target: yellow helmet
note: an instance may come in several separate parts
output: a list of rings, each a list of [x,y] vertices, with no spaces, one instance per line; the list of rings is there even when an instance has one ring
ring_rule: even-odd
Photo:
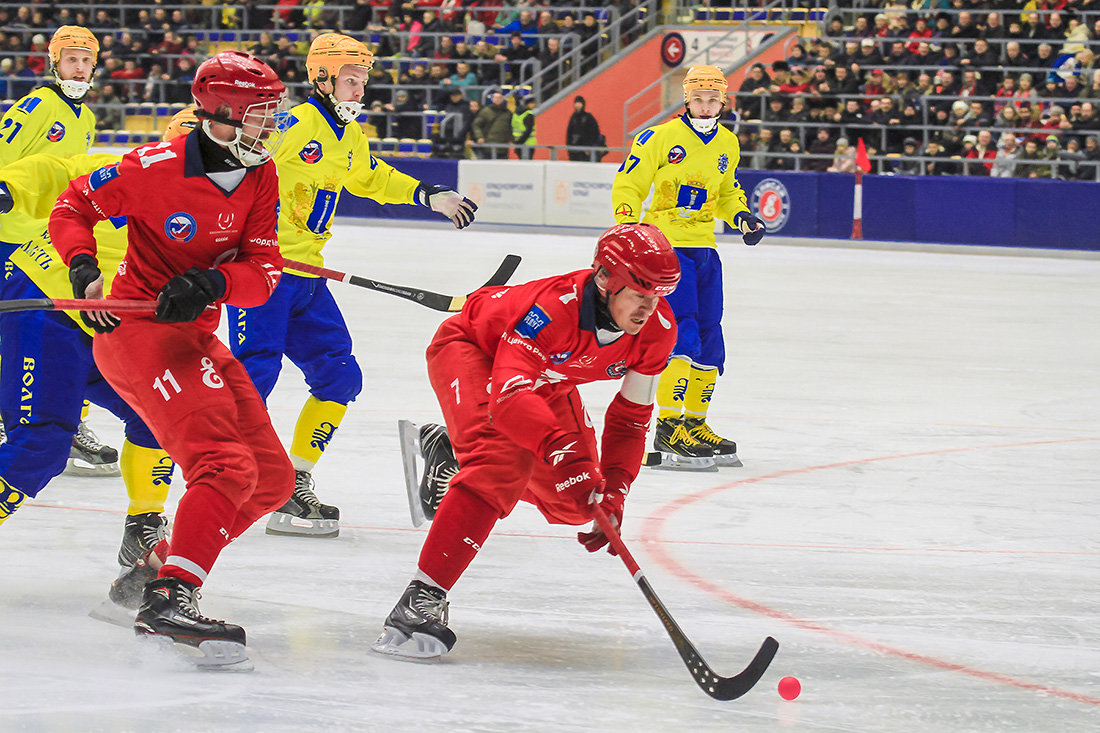
[[[198,126],[199,121],[195,113],[196,105],[189,105],[179,111],[171,118],[162,135],[162,141],[170,141],[181,135],[186,134],[191,130]]]
[[[59,27],[52,37],[48,45],[48,54],[52,65],[56,67],[60,58],[61,51],[67,48],[85,49],[91,52],[97,58],[100,47],[99,43],[93,33],[84,27],[68,25]]]
[[[709,65],[697,65],[689,68],[683,81],[684,97],[686,103],[690,91],[701,90],[710,90],[721,91],[721,99],[725,102],[728,83],[725,76],[717,66]]]
[[[315,38],[311,44],[306,59],[307,78],[312,84],[336,78],[344,65],[350,64],[365,67],[368,71],[373,67],[374,55],[363,43],[343,34],[333,33],[323,33]]]

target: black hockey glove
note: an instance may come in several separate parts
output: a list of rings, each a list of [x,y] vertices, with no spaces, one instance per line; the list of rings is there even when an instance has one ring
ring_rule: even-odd
[[[158,295],[155,315],[157,321],[169,323],[190,322],[196,320],[206,308],[224,295],[226,288],[225,276],[217,270],[200,270],[196,267],[192,267],[183,274],[175,276],[166,283]]]
[[[450,218],[458,229],[464,228],[473,222],[477,205],[450,188],[432,184],[420,183],[414,194],[414,198],[417,203]]]
[[[88,298],[87,291],[90,285],[101,279],[101,272],[94,257],[87,254],[78,254],[72,259],[69,269],[69,277],[73,290],[74,297],[78,299]],[[81,321],[98,333],[108,333],[114,330],[120,323],[120,319],[104,311],[94,312],[80,311]],[[101,286],[95,297],[102,297],[102,291]]]
[[[0,214],[4,214],[10,212],[14,205],[14,200],[12,195],[4,182],[0,182]]]
[[[752,246],[758,244],[766,233],[766,228],[764,222],[756,216],[748,212],[741,212],[735,216],[734,223],[742,233],[743,237],[743,242],[747,245]]]

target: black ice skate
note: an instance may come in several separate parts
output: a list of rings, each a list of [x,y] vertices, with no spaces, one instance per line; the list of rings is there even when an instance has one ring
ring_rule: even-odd
[[[83,420],[73,437],[68,461],[63,473],[72,476],[101,477],[116,477],[121,475],[118,462],[119,455],[117,450],[102,443]]]
[[[419,431],[419,439],[420,451],[425,464],[423,475],[419,484],[419,498],[425,518],[429,520],[433,519],[454,475],[458,472],[459,467],[445,426],[434,424],[424,424]]]
[[[179,651],[198,650],[203,656],[190,655],[193,662],[201,668],[216,669],[252,669],[245,650],[246,638],[245,631],[239,626],[203,617],[198,609],[199,587],[175,577],[156,578],[145,586],[142,600],[133,628],[137,637],[151,637],[172,642]]]
[[[413,580],[385,621],[383,632],[371,648],[373,652],[409,661],[427,662],[437,660],[454,646],[457,637],[448,627],[448,603],[445,590]]]
[[[713,449],[690,435],[682,419],[678,417],[658,419],[654,439],[654,452],[646,455],[645,466],[665,469],[697,471],[716,471],[717,467]]]
[[[737,455],[737,446],[735,442],[721,437],[712,430],[703,418],[684,418],[684,424],[690,437],[712,448],[716,464],[720,467],[742,467],[743,465]]]
[[[301,536],[327,538],[338,536],[340,511],[337,507],[324,504],[318,499],[313,488],[314,482],[309,471],[296,471],[296,480],[294,490],[285,505],[270,515],[266,528],[266,534],[289,536]]]
[[[168,520],[163,514],[152,512],[127,516],[125,521],[124,534],[117,558],[118,564],[124,568],[129,568],[135,565],[141,557],[161,540],[167,537],[168,531]]]

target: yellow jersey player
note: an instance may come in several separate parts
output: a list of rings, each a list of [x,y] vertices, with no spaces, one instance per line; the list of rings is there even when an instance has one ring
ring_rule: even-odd
[[[721,325],[723,310],[722,272],[714,233],[716,217],[741,230],[745,244],[756,245],[765,233],[763,222],[750,212],[735,173],[740,158],[737,137],[718,122],[726,100],[727,80],[717,66],[691,66],[683,81],[685,112],[677,118],[639,132],[614,180],[612,193],[615,219],[619,223],[646,222],[658,226],[675,248],[683,272],[679,287],[668,299],[678,322],[678,339],[672,357],[658,384],[657,399],[659,410],[654,449],[661,454],[660,466],[693,470],[713,470],[716,465],[740,466],[735,443],[716,434],[707,424],[706,416],[717,378],[724,368],[725,351]],[[643,218],[642,205],[652,187],[654,197]]]
[[[342,190],[383,203],[421,204],[450,218],[459,229],[470,224],[477,206],[447,187],[422,183],[372,156],[366,136],[357,121],[374,54],[362,43],[342,34],[324,33],[311,43],[306,62],[308,80],[314,87],[307,101],[292,108],[274,152],[280,186],[279,247],[285,259],[319,266],[323,264],[322,250],[331,236],[329,228]],[[234,355],[242,362],[265,400],[277,381],[284,354],[302,370],[310,391],[295,428],[289,451],[296,473],[296,484],[290,500],[269,518],[267,533],[331,538],[339,533],[339,508],[319,502],[313,488],[312,469],[329,444],[350,403],[362,389],[362,373],[352,353],[349,331],[324,279],[297,272],[288,264],[274,293],[264,305],[247,309],[229,308],[230,344]]]
[[[0,167],[35,153],[47,153],[61,157],[87,153],[94,139],[96,117],[84,102],[96,64],[99,46],[94,34],[81,26],[62,26],[53,35],[48,45],[50,65],[54,81],[36,89],[13,105],[0,120]],[[118,451],[100,443],[82,419],[73,437],[65,472],[73,475],[118,476]],[[0,256],[6,259],[17,246],[43,238],[48,222],[48,209],[45,217],[30,216],[18,210],[0,214]]]

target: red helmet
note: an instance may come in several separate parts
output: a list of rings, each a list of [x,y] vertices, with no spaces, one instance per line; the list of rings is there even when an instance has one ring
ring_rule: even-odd
[[[271,157],[263,141],[272,138],[267,145],[273,149],[286,99],[286,88],[272,69],[262,61],[240,51],[223,51],[202,63],[196,71],[191,91],[197,107],[194,114],[203,121],[203,129],[210,134],[209,123],[215,122],[236,127],[235,139],[228,141],[209,135],[214,141],[230,150],[237,159],[247,166],[260,165]],[[221,107],[228,107],[228,114],[219,114]]]
[[[282,101],[286,93],[285,87],[276,74],[266,63],[248,54],[238,51],[223,51],[204,61],[196,71],[192,87],[192,94],[198,109],[205,113],[202,117],[211,118],[223,104],[230,107],[228,121],[241,122],[248,108],[257,104]]]
[[[654,224],[618,224],[602,234],[598,241],[593,267],[605,269],[609,273],[608,288],[609,292],[616,292],[625,286],[646,295],[667,296],[675,290],[680,278],[680,267],[678,258],[664,234]]]

